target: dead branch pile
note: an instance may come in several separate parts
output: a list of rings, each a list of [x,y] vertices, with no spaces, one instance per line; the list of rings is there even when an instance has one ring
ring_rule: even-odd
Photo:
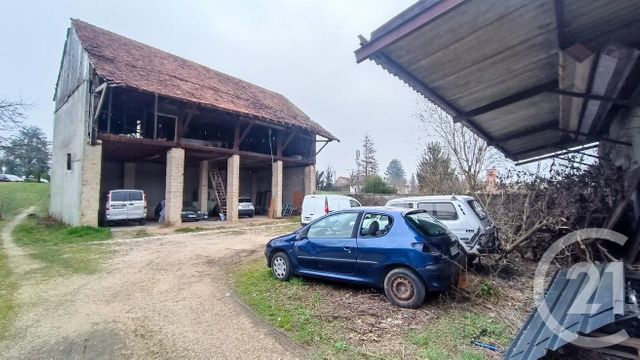
[[[613,211],[617,200],[621,198],[624,189],[623,172],[609,162],[603,161],[586,168],[571,163],[567,165],[554,162],[549,171],[543,174],[539,171],[534,173],[523,170],[518,170],[507,173],[501,178],[498,194],[488,196],[484,200],[489,212],[500,229],[502,241],[507,253],[518,251],[523,258],[535,260],[556,240],[572,230],[595,227],[603,227],[606,221]],[[576,248],[566,254],[568,259],[590,257],[585,248]]]

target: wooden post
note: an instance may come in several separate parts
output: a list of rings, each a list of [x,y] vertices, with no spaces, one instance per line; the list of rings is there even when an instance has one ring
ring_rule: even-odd
[[[157,139],[157,124],[158,106],[158,96],[156,92],[155,96],[154,111],[154,121],[153,138],[154,140]]]

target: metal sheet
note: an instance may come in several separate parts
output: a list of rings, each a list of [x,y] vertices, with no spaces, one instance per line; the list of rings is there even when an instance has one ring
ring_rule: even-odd
[[[558,271],[547,289],[544,299],[549,311],[560,325],[574,334],[578,333],[587,335],[604,326],[615,322],[618,317],[623,315],[624,281],[623,262],[616,262],[608,264],[597,264],[599,279],[590,279],[585,272],[579,272],[577,276],[571,276],[571,269],[562,269]],[[515,360],[526,359],[537,359],[543,357],[549,350],[554,351],[567,344],[566,340],[558,336],[557,329],[551,329],[541,316],[538,307],[529,317],[505,354],[505,359]],[[599,308],[590,314],[583,314],[572,310],[586,300],[586,304],[600,304]],[[614,276],[614,272],[620,277]],[[615,271],[604,271],[610,269]]]

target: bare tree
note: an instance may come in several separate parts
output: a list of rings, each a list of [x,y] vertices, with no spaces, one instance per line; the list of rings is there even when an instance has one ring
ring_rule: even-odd
[[[20,121],[26,117],[25,110],[31,105],[21,100],[17,100],[13,101],[1,98],[0,99],[0,130],[4,131],[12,129],[16,127],[20,122]]]
[[[420,100],[415,116],[428,134],[437,137],[439,142],[442,144],[445,150],[451,157],[465,184],[467,192],[476,192],[482,188],[482,181],[481,177],[487,168],[491,167],[497,159],[497,152],[490,147],[484,140],[470,130],[459,123],[454,123],[452,117],[432,103],[426,100]]]

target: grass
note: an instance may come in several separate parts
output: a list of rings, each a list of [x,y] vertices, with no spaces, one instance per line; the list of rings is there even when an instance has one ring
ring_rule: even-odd
[[[110,229],[85,226],[77,227],[71,227],[45,217],[37,217],[28,219],[16,227],[13,234],[16,244],[26,248],[30,251],[30,256],[44,263],[46,273],[80,273],[89,274],[97,272],[100,268],[106,249],[99,246],[81,246],[87,243],[107,240],[111,238]]]
[[[200,232],[205,231],[212,230],[211,228],[195,227],[180,227],[175,230],[176,233],[189,233]]]
[[[423,358],[436,360],[443,359],[485,359],[483,353],[471,343],[475,340],[491,344],[496,344],[504,348],[512,341],[506,326],[495,319],[468,311],[455,311],[451,310],[420,331],[415,331],[408,334],[408,340],[419,348]]]
[[[243,301],[268,323],[288,334],[292,339],[310,350],[313,358],[366,358],[371,359],[384,358],[454,359],[477,360],[492,356],[488,351],[474,346],[472,342],[476,340],[506,348],[511,340],[508,328],[496,319],[473,312],[464,307],[452,307],[444,303],[431,303],[426,310],[439,314],[435,320],[425,321],[418,329],[410,330],[401,324],[387,330],[398,334],[392,337],[398,342],[387,348],[378,344],[376,339],[357,342],[351,340],[352,331],[349,323],[360,321],[355,306],[353,315],[345,316],[344,312],[332,310],[336,299],[346,295],[339,290],[321,282],[314,282],[295,277],[288,282],[277,281],[265,266],[264,259],[239,265],[234,275],[235,288]],[[389,312],[386,304],[381,304],[378,312],[382,321],[394,311]],[[411,310],[400,310],[410,315]],[[370,316],[370,311],[362,316]],[[376,310],[373,306],[368,310]]]
[[[0,230],[9,221],[23,209],[35,205],[46,203],[48,196],[48,184],[24,183],[0,183]],[[3,248],[0,251],[0,339],[4,338],[14,316],[16,308],[15,299],[15,294],[18,288],[18,284],[8,262],[8,258]]]
[[[295,341],[305,345],[326,341],[327,331],[322,326],[321,322],[314,316],[311,308],[300,301],[307,291],[307,284],[300,278],[294,278],[285,283],[276,280],[272,275],[270,269],[265,268],[264,261],[255,261],[240,269],[236,277],[237,291],[246,303],[258,314],[273,326],[290,334]],[[315,299],[321,302],[321,297]]]

